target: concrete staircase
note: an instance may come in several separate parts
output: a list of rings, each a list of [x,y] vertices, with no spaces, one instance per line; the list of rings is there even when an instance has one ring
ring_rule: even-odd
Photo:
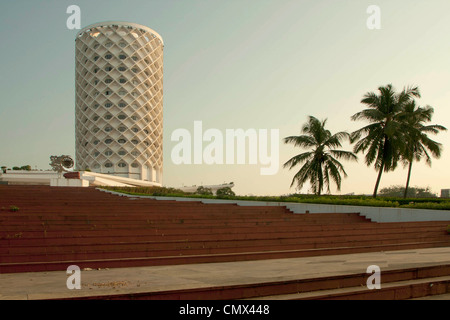
[[[228,204],[204,204],[197,202],[162,201],[121,197],[89,188],[60,188],[41,186],[0,186],[0,273],[64,270],[73,263],[82,268],[110,268],[256,260],[315,256],[410,249],[443,247],[450,246],[450,238],[445,231],[448,222],[373,223],[357,213],[339,214],[294,214],[284,207],[244,207]],[[10,212],[10,205],[20,208],[17,212]]]

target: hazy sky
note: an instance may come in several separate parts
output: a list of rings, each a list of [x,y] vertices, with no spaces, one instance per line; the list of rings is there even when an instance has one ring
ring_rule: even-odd
[[[1,75],[0,132],[1,138],[0,165],[12,166],[29,164],[40,169],[49,169],[49,155],[68,154],[74,156],[75,37],[78,30],[69,30],[66,25],[68,6],[74,4],[80,6],[82,27],[98,22],[116,20],[140,23],[157,31],[164,40],[164,185],[174,187],[185,185],[213,184],[234,181],[237,194],[279,195],[294,192],[289,186],[295,172],[282,168],[282,164],[294,155],[305,151],[280,142],[280,169],[276,175],[260,176],[260,165],[176,165],[171,161],[171,151],[176,144],[169,139],[173,131],[181,127],[193,131],[194,121],[203,121],[203,129],[279,129],[280,138],[298,134],[309,114],[321,119],[328,118],[328,128],[333,132],[346,130],[350,132],[363,126],[365,122],[351,122],[350,117],[364,107],[360,102],[364,94],[390,82],[399,90],[408,85],[418,85],[423,96],[417,103],[435,107],[433,122],[450,128],[450,0],[413,1],[409,0],[326,0],[126,0],[65,1],[59,0],[4,0],[0,2]],[[411,185],[428,186],[436,193],[442,188],[450,188],[450,132],[444,132],[434,138],[445,146],[442,158],[433,160],[431,169],[423,162],[414,164]],[[364,156],[360,154],[358,163],[343,162],[349,176],[343,181],[341,193],[372,193],[376,178],[376,170],[364,164]],[[400,167],[396,172],[383,174],[380,187],[406,183],[406,171]],[[370,4],[381,8],[381,30],[369,30],[365,23],[370,15],[366,11]]]

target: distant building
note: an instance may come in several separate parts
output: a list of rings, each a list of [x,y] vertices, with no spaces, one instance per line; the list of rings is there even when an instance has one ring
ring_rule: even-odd
[[[94,172],[162,184],[163,158],[163,41],[160,35],[148,27],[137,24],[113,21],[90,25],[79,32],[76,38],[76,150],[76,170],[83,170],[87,168]]]
[[[450,198],[450,189],[441,189],[441,196],[439,197],[444,198]]]

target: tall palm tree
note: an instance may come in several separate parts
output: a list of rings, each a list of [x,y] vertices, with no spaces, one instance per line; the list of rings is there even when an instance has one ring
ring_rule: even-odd
[[[395,90],[391,84],[378,88],[379,93],[370,92],[366,93],[360,102],[369,107],[355,114],[350,118],[354,121],[359,120],[367,120],[370,124],[352,133],[351,138],[352,143],[359,139],[355,144],[353,152],[357,153],[362,152],[366,152],[365,161],[368,166],[374,164],[375,169],[379,171],[372,197],[376,197],[382,174],[383,171],[387,172],[396,169],[403,147],[402,134],[405,129],[405,125],[402,120],[401,116],[404,105],[410,102],[416,97],[420,97],[419,89],[416,87],[409,87],[398,93]]]
[[[333,135],[329,130],[325,129],[326,119],[322,122],[312,116],[309,116],[309,121],[303,125],[302,130],[303,135],[286,137],[284,140],[285,144],[291,143],[298,147],[311,148],[311,151],[302,153],[293,157],[284,164],[284,168],[292,169],[295,166],[303,164],[299,171],[295,174],[292,181],[291,188],[296,182],[298,189],[301,189],[306,182],[310,181],[311,189],[315,194],[320,195],[325,186],[329,194],[331,181],[334,181],[339,191],[340,189],[342,180],[341,173],[347,176],[342,164],[337,159],[353,160],[357,159],[356,155],[352,152],[337,150],[342,147],[341,141],[344,139],[349,139],[349,134],[345,132],[339,132]]]
[[[405,166],[408,166],[408,172],[405,190],[404,191],[404,198],[406,198],[409,186],[413,161],[420,161],[424,155],[427,164],[431,167],[431,157],[428,150],[434,158],[440,158],[442,149],[442,145],[426,136],[428,133],[437,134],[441,131],[446,131],[447,129],[440,125],[425,125],[425,123],[431,121],[434,111],[433,107],[427,106],[423,108],[416,105],[415,101],[412,101],[404,106],[403,120],[408,127],[408,129],[404,131],[409,133],[404,138],[405,144],[405,148],[402,155],[402,160]]]

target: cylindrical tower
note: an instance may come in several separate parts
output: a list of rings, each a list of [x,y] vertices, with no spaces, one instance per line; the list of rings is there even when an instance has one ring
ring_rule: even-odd
[[[104,173],[162,184],[163,154],[163,41],[160,35],[148,27],[132,23],[112,21],[90,25],[79,32],[76,38],[76,167],[80,171],[88,168],[94,172]]]

